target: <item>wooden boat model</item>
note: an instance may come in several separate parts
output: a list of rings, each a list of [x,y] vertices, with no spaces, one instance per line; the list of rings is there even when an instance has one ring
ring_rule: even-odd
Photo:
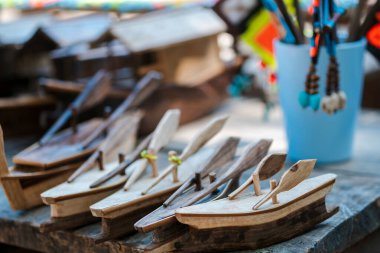
[[[158,87],[159,74],[155,72],[151,72],[146,75],[138,84],[129,97],[105,120],[94,119],[75,126],[71,129],[64,130],[54,135],[49,134],[47,143],[42,142],[42,145],[36,143],[19,154],[14,160],[15,166],[8,169],[3,144],[3,139],[1,135],[1,142],[2,148],[0,156],[1,164],[0,179],[9,202],[12,208],[17,210],[30,208],[42,204],[40,194],[50,188],[65,181],[70,175],[75,170],[80,166],[85,158],[91,154],[104,139],[105,134],[124,113],[126,111],[138,105]],[[42,157],[42,163],[33,156]],[[73,111],[68,111],[71,112],[66,114],[65,119],[69,117]],[[59,129],[55,124],[52,129],[58,129],[53,131],[53,133]],[[32,159],[26,159],[33,153]],[[59,119],[59,122],[66,121]]]
[[[135,228],[140,232],[146,233],[153,231],[152,241],[144,245],[144,250],[155,251],[166,251],[168,245],[171,245],[186,232],[186,226],[180,224],[175,217],[175,212],[178,208],[188,206],[197,203],[204,203],[216,200],[227,196],[230,191],[224,190],[221,195],[220,190],[224,185],[227,189],[232,179],[239,179],[241,173],[250,168],[257,165],[256,172],[260,172],[261,180],[267,179],[275,174],[282,168],[286,158],[285,154],[277,154],[271,155],[266,159],[259,163],[268,151],[271,144],[270,140],[261,140],[259,143],[247,145],[243,153],[232,163],[225,164],[225,166],[216,166],[212,167],[208,166],[201,168],[172,195],[166,200],[162,206],[135,223]]]
[[[325,202],[326,195],[331,191],[336,179],[336,174],[327,174],[313,178],[305,179],[310,175],[316,160],[301,160],[284,173],[279,183],[271,179],[271,189],[260,191],[258,195],[249,193],[236,196],[246,187],[246,183],[228,198],[176,209],[176,219],[181,223],[186,225],[187,232],[181,237],[166,245],[165,251],[203,252],[208,251],[226,251],[244,249],[254,249],[263,247],[286,240],[309,230],[319,223],[334,215],[340,209],[336,207],[331,210],[327,210]]]
[[[115,126],[111,130],[106,138],[94,153],[77,169],[84,172],[71,182],[65,182],[54,187],[46,191],[41,194],[42,201],[51,207],[51,219],[40,224],[40,230],[43,232],[81,226],[93,220],[89,210],[90,205],[114,192],[126,182],[126,175],[119,175],[101,187],[93,189],[89,188],[89,182],[107,173],[122,162],[122,160],[118,162],[118,158],[133,151],[137,136],[138,125],[141,119],[141,113],[137,113],[130,115],[126,115],[115,122]]]
[[[156,173],[154,169],[150,172],[146,171],[146,166],[139,166],[138,161],[133,166],[132,173],[127,182],[124,188],[118,191],[106,198],[96,203],[90,207],[91,211],[94,216],[102,218],[102,232],[94,238],[97,243],[108,239],[115,238],[134,231],[133,225],[136,221],[156,208],[188,178],[194,171],[198,167],[206,161],[211,154],[211,149],[201,149],[207,142],[221,130],[228,117],[218,117],[211,121],[202,129],[198,133],[178,156],[171,152],[169,158],[171,161],[169,165],[167,156],[159,153],[157,162],[158,166]],[[172,174],[172,178],[167,177],[158,184],[153,190],[146,194],[141,194],[148,186],[168,174]],[[165,170],[160,169],[166,167]]]
[[[266,153],[270,147],[271,141],[263,140],[257,145],[263,147],[263,149],[260,153],[256,153],[257,149],[256,144],[249,145],[241,156],[233,163],[228,163],[221,166],[215,166],[215,162],[211,161],[204,166],[199,168],[194,174],[194,176],[190,178],[172,195],[166,200],[162,206],[140,220],[135,224],[135,228],[140,232],[149,232],[156,229],[159,229],[163,226],[169,226],[176,222],[175,215],[176,209],[194,204],[200,201],[204,202],[205,197],[209,201],[216,199],[209,197],[218,193],[218,188],[230,180],[239,177],[241,173],[250,168],[258,163]],[[269,172],[268,178],[280,170],[285,160],[286,156],[283,155],[273,156],[274,159],[269,160],[264,169]],[[276,166],[273,170],[271,166],[274,162]],[[236,144],[239,143],[237,139]]]
[[[83,225],[89,221],[94,220],[90,213],[89,206],[113,193],[124,185],[131,172],[127,168],[127,173],[117,174],[102,184],[96,187],[91,187],[92,183],[96,180],[103,177],[115,169],[117,170],[124,169],[139,158],[141,152],[148,148],[150,152],[158,152],[163,146],[167,145],[179,124],[180,112],[177,110],[169,110],[162,119],[153,133],[152,136],[147,138],[148,141],[144,141],[132,152],[132,148],[136,140],[137,127],[142,115],[141,114],[134,120],[127,119],[122,121],[112,134],[103,142],[99,148],[73,175],[68,181],[61,184],[42,193],[41,197],[44,203],[50,206],[52,219],[50,221],[43,223],[40,227],[42,231],[49,231],[59,229],[65,229]],[[119,152],[124,154],[126,152],[127,155],[118,156]]]

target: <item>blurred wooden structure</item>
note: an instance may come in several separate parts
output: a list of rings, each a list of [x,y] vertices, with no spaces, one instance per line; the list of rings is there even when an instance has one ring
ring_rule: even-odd
[[[219,50],[217,42],[217,35],[225,31],[226,27],[225,23],[211,10],[203,8],[192,8],[188,9],[183,9],[154,12],[116,23],[111,28],[100,40],[93,43],[99,43],[116,39],[122,42],[130,52],[133,59],[133,63],[132,67],[137,75],[143,75],[148,71],[153,69],[162,72],[166,83],[173,83],[181,85],[193,86],[199,84],[216,75],[224,71],[224,67],[219,55]]]

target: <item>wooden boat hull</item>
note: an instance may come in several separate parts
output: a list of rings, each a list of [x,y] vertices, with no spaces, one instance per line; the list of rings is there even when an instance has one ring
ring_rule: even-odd
[[[318,224],[329,218],[338,212],[340,208],[336,207],[329,209],[326,208],[325,199],[322,198],[292,213],[292,214],[277,220],[252,227],[238,227],[220,228],[200,230],[188,227],[177,230],[176,234],[170,239],[166,239],[166,241],[160,241],[153,235],[150,242],[136,243],[131,247],[138,252],[220,252],[242,250],[252,250],[266,247],[284,241],[288,240],[296,236],[304,233],[310,230]]]
[[[0,180],[9,203],[13,210],[22,210],[31,208],[37,206],[42,205],[40,194],[50,188],[65,181],[71,174],[75,170],[80,166],[80,163],[76,163],[57,168],[53,170],[30,173],[13,172],[12,169],[9,174],[1,175]]]
[[[202,205],[198,205],[177,209],[176,213],[176,217],[178,221],[191,227],[199,230],[206,229],[237,227],[252,227],[271,222],[277,219],[281,219],[290,215],[294,212],[311,204],[318,200],[323,199],[331,190],[335,182],[335,175],[331,174],[327,174],[322,176],[306,180],[297,186],[291,191],[282,193],[277,196],[279,200],[280,204],[272,205],[269,201],[265,205],[257,210],[250,210],[256,202],[257,202],[263,197],[259,196],[244,196],[239,199],[233,200],[221,200],[211,203]],[[239,210],[242,205],[243,207]]]
[[[177,219],[184,224],[155,231],[152,236],[150,241],[142,244],[136,243],[133,247],[136,251],[145,252],[200,252],[241,250],[262,248],[291,238],[307,231],[338,212],[338,206],[327,210],[325,200],[327,194],[333,186],[336,177],[333,173],[306,180],[290,191],[278,195],[280,204],[265,204],[258,210],[252,210],[252,206],[266,195],[254,196],[250,193],[235,200],[224,199],[178,209],[176,213]]]

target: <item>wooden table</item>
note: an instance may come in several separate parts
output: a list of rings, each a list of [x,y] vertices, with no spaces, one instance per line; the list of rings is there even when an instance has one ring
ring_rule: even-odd
[[[380,227],[380,113],[373,111],[365,111],[360,114],[353,160],[344,163],[325,165],[318,165],[313,175],[330,172],[338,174],[336,186],[329,196],[328,203],[340,205],[340,212],[311,231],[293,239],[256,252],[340,252],[346,249]],[[38,229],[38,225],[49,218],[49,207],[41,207],[26,211],[11,211],[3,192],[0,192],[0,243],[46,252],[131,252],[131,246],[149,239],[149,235],[143,235],[139,234],[113,241],[109,241],[95,246],[90,238],[100,230],[100,224],[94,224],[72,231],[63,231],[41,234]],[[244,100],[240,101],[230,101],[215,114],[233,113],[227,126],[219,136],[220,139],[225,135],[237,135],[249,141],[263,137],[274,137],[273,151],[284,150],[286,142],[279,108],[273,111],[268,122],[262,122],[262,105],[252,100]],[[176,135],[177,145],[189,138],[198,125],[208,120],[207,118],[186,126]],[[30,138],[20,140],[6,140],[6,148],[9,157],[32,141]]]

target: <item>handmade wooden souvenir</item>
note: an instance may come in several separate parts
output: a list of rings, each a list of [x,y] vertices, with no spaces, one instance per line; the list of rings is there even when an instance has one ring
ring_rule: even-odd
[[[5,192],[12,208],[15,209],[27,209],[42,204],[40,194],[45,191],[65,181],[75,169],[76,171],[83,161],[76,161],[77,155],[84,148],[92,147],[93,151],[95,148],[94,143],[100,144],[105,132],[112,127],[115,122],[123,115],[125,111],[138,105],[157,88],[159,76],[157,72],[153,72],[148,74],[142,79],[131,94],[106,120],[102,121],[95,119],[81,124],[92,126],[86,129],[79,123],[77,133],[73,135],[72,129],[65,130],[55,136],[45,145],[41,147],[37,143],[22,152],[26,153],[30,151],[41,149],[41,153],[39,155],[47,159],[46,156],[59,157],[60,159],[66,155],[72,159],[67,158],[57,166],[48,168],[44,167],[36,167],[16,165],[9,169],[5,166],[1,168],[0,178]],[[82,174],[78,169],[71,179],[73,180],[76,176]],[[2,165],[6,164],[4,149],[1,155],[4,162]],[[77,135],[81,135],[81,139],[76,138]],[[55,153],[63,153],[58,155]],[[90,155],[92,151],[87,154]]]
[[[118,124],[119,127],[115,129],[114,133],[107,138],[100,147],[77,171],[82,171],[74,179],[52,188],[41,194],[44,203],[50,205],[52,221],[41,225],[41,229],[45,231],[55,229],[69,228],[73,226],[80,226],[80,222],[67,223],[70,216],[74,222],[76,218],[90,215],[89,206],[113,193],[124,185],[126,181],[131,175],[131,171],[127,171],[125,175],[116,175],[101,186],[94,188],[90,187],[94,180],[105,175],[114,169],[119,163],[118,151],[124,152],[125,151],[129,152],[134,145],[138,122],[141,118],[141,114],[136,121],[129,122],[125,120]],[[178,126],[180,114],[179,110],[169,110],[165,115],[154,132],[149,145],[141,145],[130,155],[134,156],[129,161],[137,160],[138,156],[145,151],[147,146],[150,152],[157,152],[170,141]],[[130,146],[129,150],[124,150],[126,146]]]
[[[292,238],[309,230],[319,223],[334,215],[340,209],[336,207],[328,211],[325,204],[326,195],[331,191],[336,179],[336,174],[328,174],[304,180],[310,175],[316,160],[302,160],[295,164],[283,174],[278,184],[272,180],[270,190],[263,190],[259,196],[250,193],[244,194],[233,199],[228,198],[176,209],[176,217],[179,222],[186,225],[187,232],[180,238],[159,250],[168,251],[202,252],[209,251],[225,251],[260,248]]]
[[[262,141],[258,146],[264,147],[268,147],[261,152],[257,154],[257,145],[250,145],[245,152],[232,164],[218,165],[212,160],[195,172],[194,176],[189,179],[172,195],[166,200],[162,206],[140,220],[135,224],[135,228],[140,232],[148,232],[156,229],[155,235],[163,240],[164,235],[158,236],[163,226],[168,227],[177,222],[175,218],[175,210],[181,207],[189,206],[200,201],[204,202],[205,198],[210,201],[216,198],[221,198],[219,186],[223,185],[227,181],[240,176],[242,172],[257,164],[269,149],[270,142],[266,141]],[[272,176],[281,169],[285,160],[286,156],[282,155],[279,157],[272,155],[258,166],[256,175],[260,175],[262,180]],[[235,143],[235,148],[239,140],[231,138]],[[232,160],[232,155],[227,161]],[[256,184],[260,184],[258,180]]]
[[[50,206],[51,214],[51,220],[40,225],[40,231],[49,231],[57,229],[61,229],[84,225],[84,222],[91,221],[91,215],[89,210],[89,206],[114,192],[126,182],[126,175],[119,175],[101,187],[92,189],[87,186],[93,179],[103,175],[111,170],[119,164],[118,159],[120,154],[128,154],[133,150],[136,140],[138,125],[141,118],[141,113],[135,113],[121,117],[116,123],[106,138],[93,154],[78,169],[84,172],[70,183],[66,182],[52,188],[42,193],[41,197],[44,203]]]
[[[158,173],[154,175],[152,171],[144,171],[141,173],[141,164],[148,163],[143,160],[131,165],[134,168],[128,168],[134,173],[138,173],[142,175],[126,185],[128,190],[122,189],[95,204],[90,207],[91,211],[94,216],[102,218],[102,232],[94,239],[98,242],[117,237],[134,231],[133,224],[138,220],[156,208],[192,174],[197,167],[204,163],[211,153],[210,149],[206,149],[200,150],[205,144],[210,139],[220,131],[228,117],[219,117],[210,122],[196,135],[179,156],[175,157],[170,157],[171,163],[166,170],[173,175],[173,179],[167,177],[148,193],[144,194],[142,192],[158,178],[160,178],[161,168],[167,167],[166,155],[158,154]]]

